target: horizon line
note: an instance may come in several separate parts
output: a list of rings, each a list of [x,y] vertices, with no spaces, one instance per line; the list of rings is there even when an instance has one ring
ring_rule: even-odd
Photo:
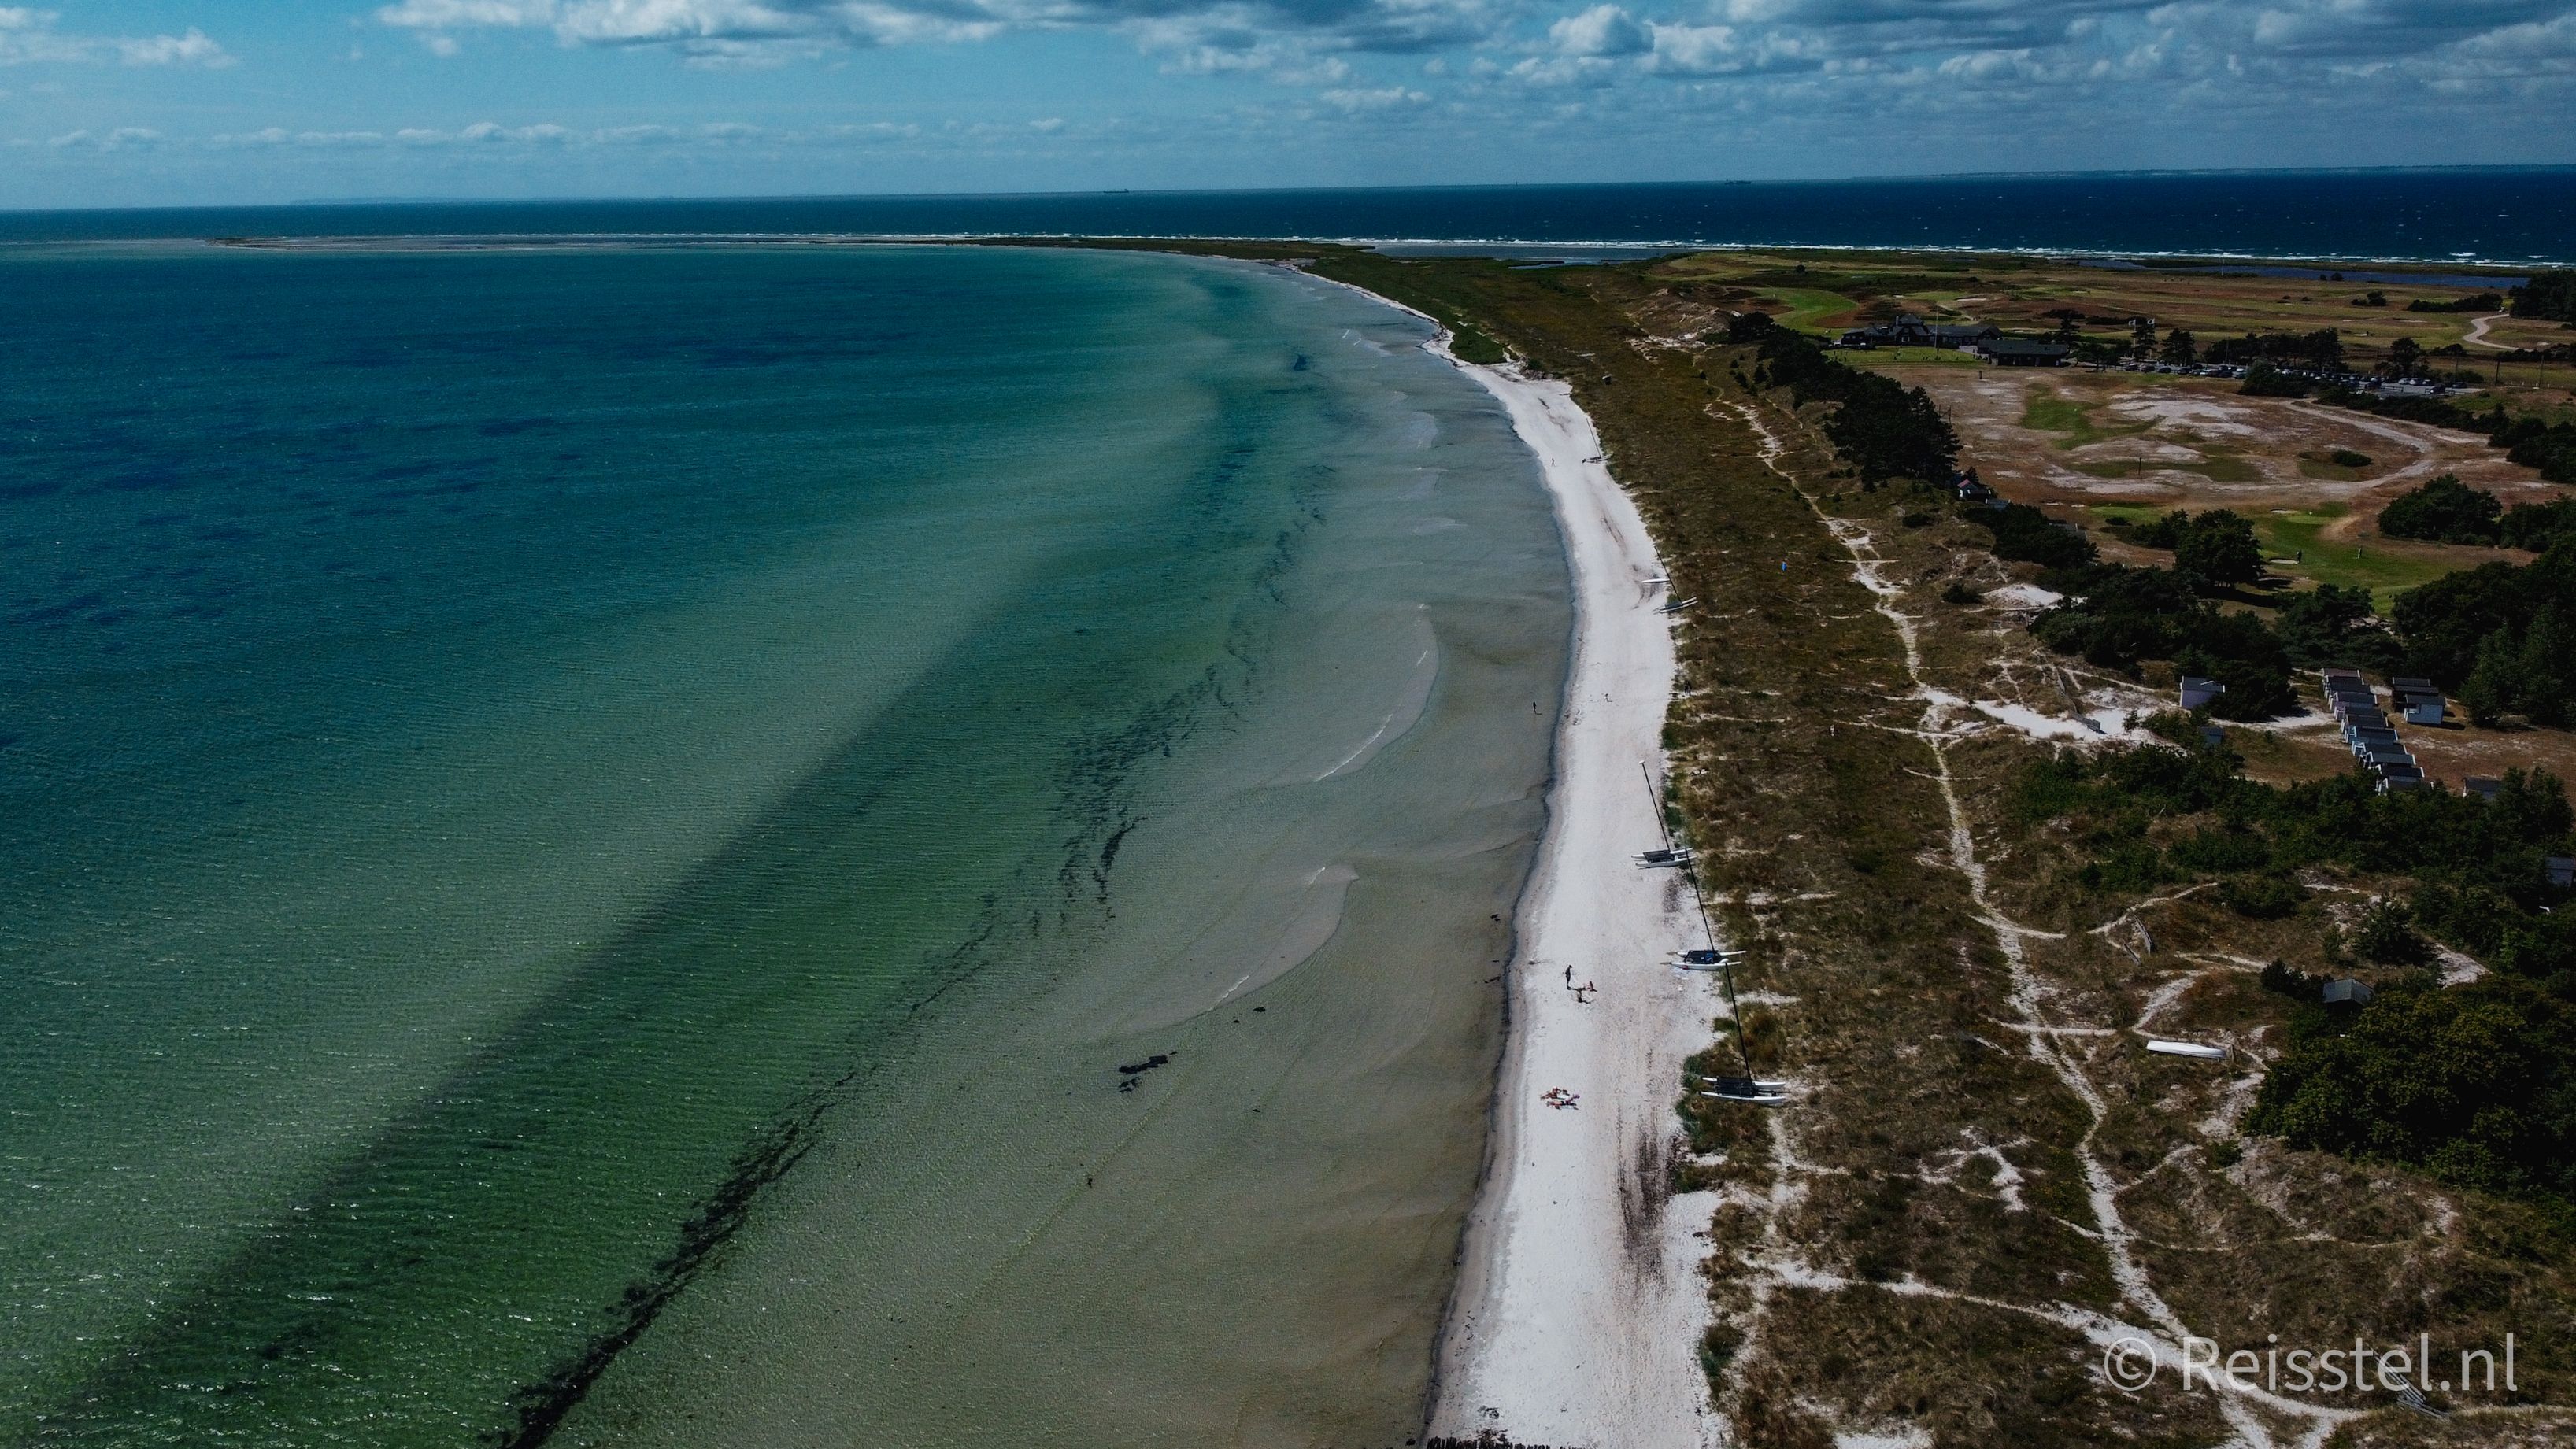
[[[947,201],[1053,199],[1125,195],[1146,197],[1352,194],[1356,193],[1794,186],[2175,177],[2485,174],[2576,171],[2576,162],[2518,164],[2310,166],[2204,168],[2156,167],[2109,169],[1867,174],[1763,178],[1723,177],[1691,180],[1494,182],[1253,187],[1105,187],[1053,190],[609,194],[520,196],[430,195],[301,198],[279,201],[72,207],[0,207],[0,214],[21,216],[386,206],[500,206],[936,200]]]

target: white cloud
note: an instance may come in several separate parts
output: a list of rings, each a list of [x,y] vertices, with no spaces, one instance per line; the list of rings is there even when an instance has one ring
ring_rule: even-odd
[[[235,58],[197,28],[191,26],[184,36],[161,35],[139,39],[118,39],[115,44],[127,65],[197,65],[221,68],[235,63]]]
[[[48,144],[59,149],[139,150],[151,148],[162,140],[162,134],[154,129],[139,127],[121,127],[100,133],[85,128],[51,138]]]
[[[505,152],[614,147],[728,147],[750,145],[793,147],[869,144],[920,137],[918,126],[889,122],[833,125],[806,129],[774,128],[736,122],[716,122],[685,126],[646,124],[585,129],[544,122],[516,126],[483,120],[454,129],[418,128],[334,131],[296,130],[273,126],[254,131],[211,135],[199,141],[166,143],[232,150],[297,148],[336,149],[440,148],[462,151]],[[65,146],[99,144],[110,138],[84,131],[53,139],[52,144]],[[129,144],[161,139],[156,133],[116,132]],[[1030,128],[1047,133],[1065,125],[1060,119],[1033,123]]]
[[[425,29],[484,26],[490,27],[535,26],[552,22],[556,10],[551,0],[404,0],[399,4],[385,6],[375,11],[377,21],[388,26]]]
[[[1565,56],[1606,57],[1634,55],[1653,49],[1651,34],[1619,5],[1599,4],[1587,10],[1558,19],[1548,29],[1549,40],[1558,53]]]
[[[1335,89],[1322,92],[1319,98],[1326,103],[1348,112],[1380,111],[1400,107],[1418,106],[1427,102],[1430,97],[1422,91],[1397,86],[1375,89]]]
[[[0,8],[0,65],[97,61],[113,55],[129,65],[191,65],[219,67],[234,64],[234,58],[200,30],[191,26],[184,36],[110,37],[63,34],[55,28],[59,12],[14,6]]]
[[[550,28],[565,45],[667,46],[699,59],[738,62],[855,47],[984,40],[1010,29],[1110,28],[1129,34],[1145,49],[1183,55],[1185,70],[1273,69],[1284,53],[1321,54],[1334,51],[1413,52],[1490,38],[1512,19],[1523,0],[400,0],[374,12],[380,24],[430,33],[476,28]],[[1216,56],[1255,57],[1248,65],[1224,65]]]

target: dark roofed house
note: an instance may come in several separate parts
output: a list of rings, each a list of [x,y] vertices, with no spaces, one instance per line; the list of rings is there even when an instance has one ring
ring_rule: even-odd
[[[2002,335],[1998,328],[1990,324],[1969,324],[1965,325],[1936,325],[1929,328],[1934,346],[1948,349],[1974,351],[1980,344],[2000,340]]]
[[[1964,346],[1980,333],[1997,333],[1992,327],[1936,327],[1928,325],[1917,314],[1903,313],[1891,321],[1845,331],[1840,338],[1841,345],[1854,348],[1897,347]],[[1944,341],[1943,334],[1962,333],[1969,335],[1955,341]]]
[[[2544,859],[2545,876],[2552,887],[2565,888],[2576,884],[2576,857],[2552,856]]]
[[[1999,366],[2059,366],[2068,354],[2068,349],[2057,344],[2020,339],[2000,337],[1976,344],[1975,350],[1989,362]]]
[[[2329,1004],[2365,1004],[2372,999],[2374,992],[2368,984],[2347,976],[2329,981],[2323,989],[2323,1000]]]
[[[2502,782],[2496,778],[2471,776],[2463,781],[2465,793],[2476,798],[2487,800],[2493,800],[2501,793]]]

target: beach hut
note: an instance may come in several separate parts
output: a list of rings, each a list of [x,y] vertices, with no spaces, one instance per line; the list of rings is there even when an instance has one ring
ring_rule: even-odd
[[[2185,675],[2181,678],[2179,695],[2181,707],[2186,710],[2199,709],[2209,704],[2226,691],[2226,686],[2216,681],[2196,676]]]
[[[2349,977],[2330,980],[2323,989],[2323,1000],[2328,1004],[2364,1004],[2371,1000],[2374,994],[2372,988],[2364,982]]]
[[[2225,746],[2225,734],[2222,727],[2214,723],[2201,726],[2200,736],[2205,747],[2215,749]]]
[[[2547,883],[2553,887],[2566,888],[2576,884],[2576,857],[2552,856],[2545,859],[2544,864]]]
[[[2397,702],[2408,723],[2420,726],[2439,726],[2445,719],[2445,701],[2439,694],[2402,695]]]
[[[2471,776],[2464,780],[2463,787],[2466,794],[2484,800],[2493,800],[2500,794],[2502,786],[2501,781],[2495,778]]]

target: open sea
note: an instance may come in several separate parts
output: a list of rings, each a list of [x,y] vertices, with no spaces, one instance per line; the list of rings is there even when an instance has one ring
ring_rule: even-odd
[[[1462,244],[1581,255],[1636,255],[1689,246],[1936,248],[2129,257],[2204,256],[2481,263],[2502,266],[2576,263],[2576,167],[2463,167],[2432,170],[2062,174],[1707,183],[613,201],[322,204],[290,207],[102,212],[0,212],[0,243],[99,238],[238,236],[692,234],[702,235],[1275,237],[1367,241],[1417,249]]]
[[[1426,324],[1275,267],[1093,252],[779,247],[316,253],[97,243],[0,254],[0,1085],[0,1443],[173,1446],[1394,1444],[1415,1431],[1499,1050],[1504,923],[1533,848],[1570,623],[1561,550],[1534,465],[1486,395],[1419,348]]]

